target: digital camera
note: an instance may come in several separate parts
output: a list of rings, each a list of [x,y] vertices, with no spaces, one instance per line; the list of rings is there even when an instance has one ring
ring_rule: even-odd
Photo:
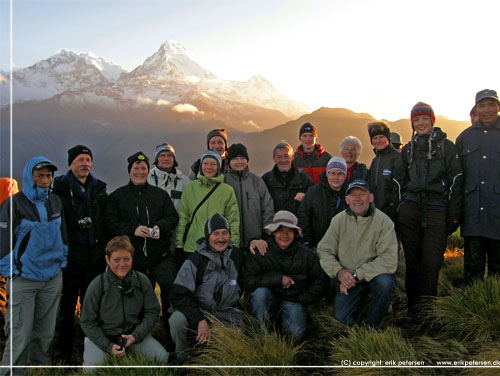
[[[159,229],[149,228],[149,235],[154,238],[159,238],[160,236],[160,234]]]
[[[81,229],[90,228],[93,226],[91,217],[86,217],[81,219],[80,219],[77,221]]]

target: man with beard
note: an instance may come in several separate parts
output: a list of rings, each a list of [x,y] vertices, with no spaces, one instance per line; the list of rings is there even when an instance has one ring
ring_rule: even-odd
[[[69,243],[68,252],[68,264],[63,273],[63,287],[58,317],[54,347],[54,356],[56,363],[71,364],[73,341],[73,327],[76,305],[79,296],[81,305],[88,287],[92,280],[104,270],[104,249],[107,239],[103,217],[107,201],[106,183],[96,178],[91,173],[93,155],[90,149],[83,145],[77,145],[68,150],[68,164],[70,168],[66,174],[55,179],[54,184],[54,192],[60,199],[63,205],[65,216],[65,223],[68,230]]]

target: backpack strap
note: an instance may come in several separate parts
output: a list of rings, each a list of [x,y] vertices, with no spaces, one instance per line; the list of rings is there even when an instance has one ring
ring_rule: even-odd
[[[186,241],[189,229],[191,225],[198,210],[213,193],[217,188],[220,184],[220,182],[214,185],[214,186],[208,193],[201,201],[194,210],[190,221],[186,226],[183,237],[183,244]]]

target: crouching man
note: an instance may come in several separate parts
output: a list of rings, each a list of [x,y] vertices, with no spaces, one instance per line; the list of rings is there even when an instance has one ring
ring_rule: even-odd
[[[187,333],[188,328],[196,333],[196,341],[202,344],[210,342],[210,329],[206,314],[213,316],[223,324],[241,329],[243,325],[241,313],[237,310],[236,305],[240,298],[241,289],[238,280],[244,260],[241,250],[233,246],[230,240],[230,226],[228,220],[219,214],[214,214],[205,224],[205,237],[196,241],[197,249],[182,265],[174,282],[171,298],[171,304],[175,310],[169,319],[172,338],[175,344],[177,358],[181,363],[187,359],[188,339]]]
[[[317,248],[322,268],[331,277],[337,277],[340,284],[340,292],[336,295],[333,315],[335,319],[347,325],[354,325],[356,318],[361,318],[367,328],[379,328],[382,320],[386,314],[392,298],[395,285],[395,272],[397,268],[397,257],[398,247],[393,222],[387,215],[373,206],[374,196],[370,192],[368,184],[363,180],[356,180],[349,184],[346,193],[346,201],[349,208],[333,218],[328,229]],[[368,312],[360,317],[355,314],[362,312],[359,308],[366,308]],[[368,293],[372,296],[367,300]]]
[[[168,354],[159,342],[154,339],[150,333],[159,316],[160,308],[149,279],[142,273],[132,270],[132,262],[134,251],[132,244],[127,236],[117,236],[110,240],[105,249],[105,258],[108,265],[107,271],[95,278],[89,286],[84,301],[81,314],[80,324],[85,334],[83,362],[83,366],[93,366],[103,364],[108,353],[117,357],[123,356],[127,353],[139,354],[159,363],[168,363]]]
[[[304,306],[318,302],[326,291],[329,283],[328,278],[321,268],[317,256],[313,251],[298,240],[302,232],[301,228],[297,226],[297,217],[290,212],[282,210],[275,214],[272,223],[264,227],[265,231],[273,237],[267,241],[267,252],[262,252],[258,244],[261,240],[252,240],[246,264],[244,275],[244,284],[247,291],[251,292],[252,316],[268,327],[270,326],[269,318],[275,307],[282,310],[282,329],[292,337],[300,338],[304,334],[306,323],[306,313]]]

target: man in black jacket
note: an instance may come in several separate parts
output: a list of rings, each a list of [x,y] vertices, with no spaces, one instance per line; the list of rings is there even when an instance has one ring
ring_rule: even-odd
[[[496,91],[489,89],[485,89],[477,92],[474,109],[478,116],[478,120],[460,134],[456,141],[457,150],[459,154],[464,177],[464,208],[461,224],[461,234],[464,238],[464,268],[465,276],[468,282],[483,278],[487,259],[487,271],[489,275],[500,275],[500,115],[500,101]]]
[[[95,277],[104,271],[105,262],[104,257],[104,250],[107,239],[103,218],[108,196],[106,190],[106,184],[91,174],[92,162],[92,151],[84,145],[77,145],[68,150],[68,164],[70,168],[66,174],[55,179],[53,192],[59,197],[63,205],[65,216],[65,223],[68,230],[69,243],[68,252],[68,264],[63,273],[63,285],[54,346],[54,357],[56,361],[66,364],[71,363],[74,332],[73,327],[76,303],[79,296],[82,304],[88,285]]]
[[[402,189],[406,172],[401,153],[395,149],[390,142],[391,134],[389,126],[385,122],[377,121],[368,124],[368,131],[371,143],[374,149],[375,156],[370,165],[368,181],[372,192],[374,196],[375,207],[383,212],[391,218],[395,224],[397,220],[397,209],[401,200]]]
[[[304,306],[318,302],[328,288],[329,280],[323,270],[315,253],[296,239],[301,235],[301,229],[297,225],[297,217],[288,211],[279,211],[275,215],[272,223],[264,228],[272,237],[267,243],[267,251],[263,256],[260,252],[248,253],[243,276],[243,282],[246,291],[250,292],[252,307],[252,316],[269,327],[269,317],[273,307],[282,309],[282,329],[288,334],[299,339],[304,334],[306,322],[306,313]]]
[[[112,236],[128,235],[135,250],[133,262],[134,269],[148,275],[154,287],[157,281],[161,291],[163,322],[169,334],[168,313],[169,303],[168,298],[176,272],[175,262],[170,249],[171,233],[178,221],[178,214],[167,192],[160,188],[155,187],[147,183],[149,168],[149,159],[141,152],[137,152],[128,158],[129,183],[110,194],[105,215],[105,222],[108,230]]]
[[[274,211],[286,210],[296,214],[307,190],[314,185],[312,181],[303,170],[297,169],[292,163],[294,152],[290,144],[285,142],[281,142],[274,147],[273,152],[273,158],[275,165],[272,170],[264,174],[262,177],[273,199],[274,205]]]

